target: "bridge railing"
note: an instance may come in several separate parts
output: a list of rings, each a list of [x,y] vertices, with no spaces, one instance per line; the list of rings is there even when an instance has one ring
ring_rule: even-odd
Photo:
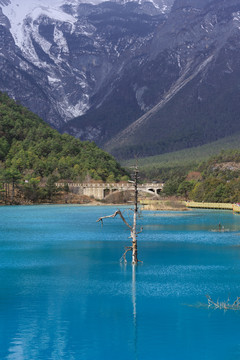
[[[66,184],[70,187],[86,187],[91,188],[89,187],[96,188],[134,188],[134,185],[129,183],[86,183],[62,182],[58,182],[54,184],[58,187],[62,187],[66,185]],[[138,184],[138,188],[152,188],[156,189],[163,188],[164,184],[163,183],[159,184],[153,183],[149,183],[145,184]]]

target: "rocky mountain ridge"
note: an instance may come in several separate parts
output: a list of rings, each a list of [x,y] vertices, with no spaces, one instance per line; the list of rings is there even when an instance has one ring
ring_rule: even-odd
[[[166,10],[166,0],[158,0],[162,8],[157,7],[150,3],[117,3],[111,2],[95,5],[78,1],[57,0],[49,5],[49,1],[28,1],[23,4],[16,0],[1,0],[0,25],[1,61],[0,90],[5,91],[12,97],[18,100],[34,111],[53,126],[59,129],[69,120],[84,113],[91,107],[90,99],[100,87],[102,82],[120,56],[127,52],[127,56],[137,48],[140,43],[151,37],[154,29],[157,25],[157,19],[163,17],[162,13]]]
[[[39,2],[28,1],[24,6],[19,5],[18,0],[1,0],[0,23],[0,89],[27,106],[60,131],[65,131],[84,140],[93,140],[119,157],[124,157],[152,155],[198,145],[212,141],[240,130],[240,124],[238,119],[239,107],[239,86],[240,0],[174,0],[161,0],[150,2],[129,2],[121,1],[97,3],[93,4],[79,1],[56,0],[49,5],[47,0]]]
[[[77,128],[79,120],[81,121],[81,132],[85,123],[89,125],[91,121],[97,126],[102,126],[103,130],[98,141],[103,143],[104,147],[115,155],[124,158],[139,156],[153,155],[204,144],[240,131],[239,112],[239,71],[240,1],[205,1],[200,4],[194,1],[179,1],[174,3],[171,13],[149,42],[148,55],[141,63],[132,63],[127,73],[127,78],[122,77],[113,96],[106,99],[100,108],[93,109],[83,116],[70,122]],[[128,94],[128,99],[122,103],[121,110],[113,116],[118,116],[117,124],[123,124],[121,130],[106,133],[106,129],[111,129],[111,115],[107,110],[114,102],[120,89],[122,88],[121,101],[127,88]],[[134,92],[135,87],[144,89],[141,95],[141,106],[135,102],[139,99]],[[135,119],[131,116],[131,112],[135,105]],[[100,125],[96,119],[102,120]],[[128,118],[128,124],[123,122]]]

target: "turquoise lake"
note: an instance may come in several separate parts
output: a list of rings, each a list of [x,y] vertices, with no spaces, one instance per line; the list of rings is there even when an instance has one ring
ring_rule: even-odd
[[[143,212],[139,222],[144,228],[138,239],[139,257],[144,263],[132,268],[130,257],[127,266],[118,262],[124,251],[124,246],[130,245],[129,232],[120,219],[105,219],[103,228],[97,221],[98,217],[113,214],[117,207],[55,206],[14,206],[0,207],[0,360],[106,360],[110,359],[143,360],[159,359],[164,360],[231,360],[240,359],[240,311],[213,310],[207,307],[206,293],[216,300],[224,301],[229,297],[232,303],[240,293],[240,216],[225,211],[151,212]],[[224,226],[225,232],[217,232],[219,222]],[[129,209],[124,214],[129,217]]]

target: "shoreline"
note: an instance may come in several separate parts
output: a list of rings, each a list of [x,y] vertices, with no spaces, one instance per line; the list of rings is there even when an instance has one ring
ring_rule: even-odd
[[[108,207],[114,206],[118,207],[119,206],[131,206],[134,204],[132,203],[108,203],[95,200],[95,201],[86,202],[80,203],[82,202],[67,202],[69,203],[56,201],[57,202],[44,202],[38,203],[40,202],[32,203],[4,204],[0,204],[1,207],[10,206],[54,206],[58,205],[67,206],[84,206],[82,207],[99,206]],[[146,205],[144,200],[140,200],[139,205],[140,208],[141,206],[141,210],[148,211],[189,211],[191,210],[185,207],[187,206],[182,206],[181,202],[169,203],[169,200],[161,200],[161,206],[157,200],[158,204],[154,204],[155,200],[152,200],[153,204],[149,205]]]
[[[240,213],[240,206],[236,204],[224,203],[210,203],[187,201],[181,200],[174,198],[167,198],[169,199],[154,200],[144,199],[140,199],[139,205],[143,211],[182,211],[180,212],[190,211],[194,209],[224,210],[230,210],[236,213]],[[1,208],[3,206],[47,206],[45,205],[54,206],[58,205],[67,206],[81,206],[85,207],[96,206],[101,206],[105,207],[110,206],[131,206],[134,204],[127,202],[106,202],[90,199],[90,201],[85,201],[81,202],[73,201],[66,202],[57,200],[58,201],[46,202],[27,202],[8,204],[0,204]]]

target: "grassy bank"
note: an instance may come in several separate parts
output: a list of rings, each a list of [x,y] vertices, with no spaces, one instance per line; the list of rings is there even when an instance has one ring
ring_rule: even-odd
[[[184,211],[189,210],[186,208],[185,201],[173,199],[169,198],[171,199],[152,200],[146,199],[140,201],[140,203],[142,207],[143,210],[160,211]]]

